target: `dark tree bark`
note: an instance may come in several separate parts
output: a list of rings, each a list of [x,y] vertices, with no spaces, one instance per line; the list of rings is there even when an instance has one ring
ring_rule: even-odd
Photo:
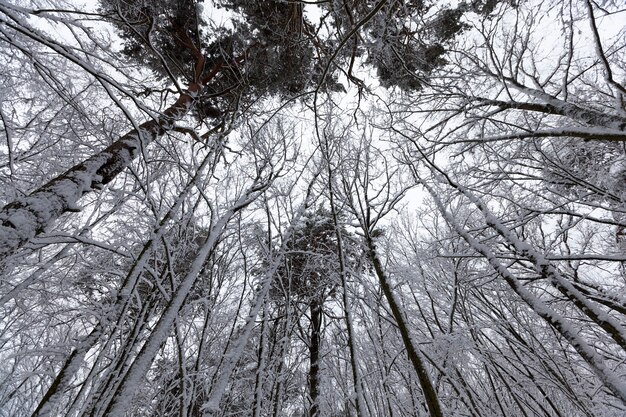
[[[321,328],[323,312],[322,308],[323,302],[316,298],[311,301],[309,308],[310,308],[311,322],[309,344],[309,360],[310,364],[309,368],[308,379],[309,396],[310,404],[308,414],[309,417],[319,417],[320,413],[319,402],[319,371],[321,339]]]
[[[431,417],[443,417],[443,415],[437,394],[431,381],[423,359],[421,355],[415,346],[410,334],[409,326],[403,313],[394,296],[387,276],[379,259],[374,242],[372,237],[367,233],[366,238],[368,249],[368,253],[384,294],[395,320],[409,358],[418,377],[419,382]]]

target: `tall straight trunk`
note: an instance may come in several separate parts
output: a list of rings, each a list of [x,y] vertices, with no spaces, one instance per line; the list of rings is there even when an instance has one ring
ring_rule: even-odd
[[[365,408],[364,404],[364,399],[359,371],[358,367],[355,336],[352,318],[352,314],[349,303],[347,280],[344,271],[341,272],[342,277],[341,281],[342,285],[342,297],[344,314],[346,319],[347,343],[350,354],[350,365],[354,387],[356,416],[360,417],[364,416],[364,412]]]
[[[268,319],[266,309],[265,307],[261,316],[261,335],[257,352],[257,369],[255,377],[255,384],[252,417],[261,417],[263,401],[263,388],[265,376],[265,369],[266,359],[265,346],[267,342],[267,323]]]
[[[311,328],[309,342],[309,359],[310,363],[308,377],[309,400],[310,402],[308,417],[319,417],[319,365],[321,341],[322,304],[319,299],[314,298],[310,303]]]
[[[57,375],[32,414],[32,417],[45,417],[50,416],[57,411],[53,408],[56,404],[56,400],[60,400],[60,392],[66,388],[82,363],[84,358],[88,352],[97,342],[101,334],[101,327],[97,326],[85,337],[80,346],[73,350],[62,365]]]
[[[347,279],[347,271],[343,243],[343,239],[339,223],[337,211],[335,204],[335,198],[333,188],[333,170],[328,162],[327,169],[329,177],[328,184],[330,208],[337,241],[337,251],[339,266],[339,273],[341,278],[343,307],[346,321],[348,346],[350,354],[350,361],[353,383],[354,383],[355,403],[356,413],[357,417],[362,417],[364,410],[364,399],[361,387],[361,383],[359,375],[354,335],[353,323],[349,303]]]
[[[276,356],[279,362],[275,372],[275,379],[272,398],[273,403],[272,412],[272,417],[279,417],[282,407],[282,402],[284,387],[284,376],[285,358],[290,337],[291,317],[289,305],[289,300],[287,300],[285,311],[284,323],[279,325],[283,328],[277,328],[274,340],[278,347],[278,352]],[[278,322],[274,325],[278,326],[280,322]]]
[[[377,276],[386,299],[389,305],[399,330],[409,358],[418,377],[419,382],[431,417],[443,417],[443,415],[437,394],[431,381],[422,356],[412,340],[409,329],[409,325],[396,300],[393,294],[389,280],[378,257],[373,239],[367,232],[365,237],[367,242],[369,258],[372,263]]]

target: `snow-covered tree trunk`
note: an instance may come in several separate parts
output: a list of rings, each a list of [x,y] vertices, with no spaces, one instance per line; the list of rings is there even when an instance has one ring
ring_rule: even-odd
[[[536,313],[554,328],[558,333],[564,337],[593,370],[598,377],[614,395],[626,405],[626,387],[619,375],[608,367],[604,357],[596,352],[578,333],[575,327],[564,317],[522,285],[519,279],[513,275],[505,265],[500,262],[494,252],[485,244],[479,241],[461,227],[449,213],[433,188],[423,183],[446,220],[473,249],[480,253],[491,266],[506,282],[515,293]],[[462,193],[466,197],[481,211],[485,218],[486,223],[518,250],[535,262],[540,269],[555,271],[546,264],[543,256],[532,249],[527,243],[520,240],[488,210],[485,204],[470,192],[460,185],[455,183],[448,178],[447,182]],[[599,313],[605,320],[610,321],[609,315]],[[586,308],[595,308],[587,304]]]
[[[194,98],[202,88],[202,84],[192,84],[186,92],[180,96],[176,102],[155,119],[146,122],[123,136],[105,149],[56,177],[27,196],[19,198],[8,204],[0,210],[0,259],[8,257],[37,235],[42,233],[64,213],[80,211],[79,201],[82,196],[94,190],[98,190],[110,182],[134,160],[143,148],[168,131],[187,114],[193,104]]]
[[[167,305],[147,340],[129,367],[118,387],[110,397],[105,399],[105,403],[99,408],[106,411],[102,414],[113,416],[123,416],[130,405],[129,399],[132,398],[142,379],[151,365],[160,348],[167,338],[180,310],[193,286],[200,271],[206,259],[215,248],[226,227],[233,217],[253,201],[268,187],[269,183],[258,182],[249,187],[230,208],[225,211],[215,222],[202,246],[199,250],[189,269]]]

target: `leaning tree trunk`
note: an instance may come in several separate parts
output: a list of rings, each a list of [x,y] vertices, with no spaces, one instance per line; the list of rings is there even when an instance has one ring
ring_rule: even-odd
[[[216,248],[227,226],[239,211],[245,208],[270,186],[270,182],[258,182],[262,180],[258,177],[255,182],[240,196],[238,200],[219,217],[211,227],[210,232],[191,263],[188,271],[171,297],[161,316],[154,326],[149,336],[139,352],[128,367],[123,379],[119,383],[116,390],[104,402],[100,408],[105,416],[120,416],[125,415],[140,384],[157,355],[160,348],[167,339],[180,311],[193,287],[205,261]],[[263,303],[258,303],[249,317],[255,318]],[[241,336],[247,340],[251,326],[244,331],[248,333]],[[266,294],[269,290],[269,283],[262,289]]]
[[[381,287],[397,325],[409,358],[416,373],[431,417],[443,417],[443,415],[437,394],[431,381],[422,356],[418,349],[415,345],[410,333],[409,325],[392,291],[390,282],[384,270],[377,253],[374,241],[370,234],[366,232],[365,238],[368,248],[368,254],[380,283]]]
[[[204,85],[219,73],[222,65],[218,64],[212,70],[201,82],[192,83],[185,92],[180,95],[176,102],[155,119],[147,121],[124,135],[105,149],[76,165],[26,196],[9,203],[0,212],[0,260],[13,254],[26,243],[42,232],[64,213],[78,211],[78,202],[81,197],[92,190],[98,190],[110,182],[131,163],[141,150],[159,137],[174,128],[175,123],[179,121],[188,113],[194,102],[194,97],[200,93]]]
[[[0,264],[7,257],[13,254],[26,243],[42,232],[64,213],[78,211],[78,201],[83,195],[108,183],[127,167],[138,154],[140,150],[168,131],[174,128],[175,123],[180,120],[188,113],[194,102],[194,98],[202,91],[203,87],[221,71],[223,63],[219,62],[207,75],[196,79],[178,98],[175,103],[154,119],[145,122],[121,137],[108,147],[66,171],[26,196],[12,201],[0,210]],[[61,45],[30,28],[28,24],[15,14],[13,9],[0,6],[0,10],[3,14],[0,18],[0,22],[34,41],[51,49],[56,53],[108,83],[115,83],[104,77]],[[199,54],[196,58],[196,68],[202,68],[205,63],[205,58]]]

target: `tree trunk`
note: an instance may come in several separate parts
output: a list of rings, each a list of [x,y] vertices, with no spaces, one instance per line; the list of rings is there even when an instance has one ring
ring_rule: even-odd
[[[409,326],[392,292],[390,284],[378,257],[372,237],[366,234],[369,256],[377,276],[386,299],[389,305],[399,330],[410,360],[416,373],[431,417],[443,417],[440,403],[420,353],[414,344],[409,331]]]
[[[140,151],[160,136],[174,128],[175,123],[185,116],[193,104],[194,98],[203,88],[202,83],[193,83],[177,100],[174,104],[153,120],[147,121],[124,135],[108,147],[66,171],[31,193],[30,195],[16,199],[0,210],[0,259],[13,255],[25,244],[50,226],[64,213],[79,211],[78,200],[89,191],[101,189],[103,185],[108,184],[133,161]],[[206,80],[216,75],[221,68],[217,65]]]
[[[309,399],[310,403],[308,417],[319,417],[319,362],[320,356],[321,334],[322,308],[322,303],[317,299],[313,299],[310,303],[311,327],[309,343],[309,356],[310,364],[308,377]]]

